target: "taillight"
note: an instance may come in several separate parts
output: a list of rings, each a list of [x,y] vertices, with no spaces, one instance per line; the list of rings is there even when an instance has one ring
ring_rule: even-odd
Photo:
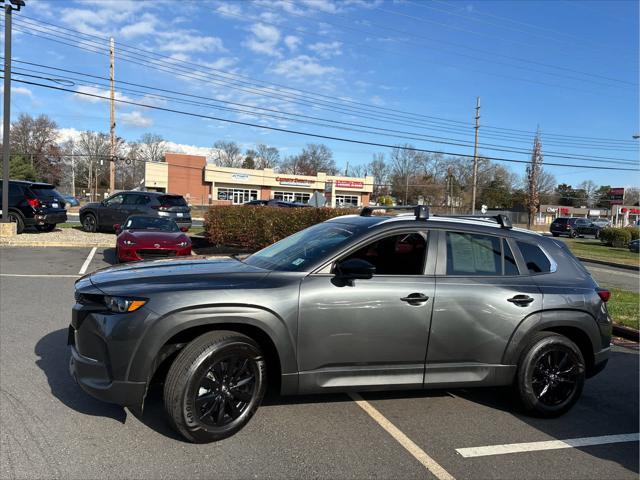
[[[611,293],[609,290],[603,289],[597,289],[597,293],[603,302],[607,302],[610,298],[611,297]]]
[[[30,206],[34,208],[39,208],[41,207],[41,203],[39,199],[35,198],[31,198],[25,197],[25,198]]]

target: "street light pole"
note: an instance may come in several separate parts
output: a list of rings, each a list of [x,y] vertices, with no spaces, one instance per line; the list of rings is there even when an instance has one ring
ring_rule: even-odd
[[[2,223],[9,223],[9,186],[10,164],[10,114],[11,92],[11,22],[13,10],[19,11],[21,7],[25,5],[24,0],[10,0],[10,3],[4,5],[5,15],[5,31],[4,60],[4,90],[3,94],[4,98],[3,115],[3,157],[2,180]],[[6,0],[1,0],[3,4]]]

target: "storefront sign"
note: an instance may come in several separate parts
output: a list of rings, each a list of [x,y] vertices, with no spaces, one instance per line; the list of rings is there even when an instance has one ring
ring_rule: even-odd
[[[281,185],[298,186],[309,186],[315,182],[312,180],[305,179],[293,177],[276,177],[276,181]]]
[[[233,174],[232,175],[232,179],[236,180],[245,181],[249,179],[249,175],[248,174],[240,173],[235,173]]]
[[[557,211],[557,209],[552,207],[547,207],[546,211],[549,213],[556,213]]]
[[[337,188],[356,188],[361,189],[364,187],[364,183],[359,181],[343,180],[337,180],[336,179],[335,184]]]
[[[624,188],[611,188],[609,191],[609,200],[611,205],[619,205],[623,204],[624,196]]]

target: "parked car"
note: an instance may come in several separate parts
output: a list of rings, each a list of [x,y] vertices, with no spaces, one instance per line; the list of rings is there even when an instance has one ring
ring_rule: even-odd
[[[71,350],[70,371],[82,389],[95,397],[140,411],[152,377],[164,383],[164,405],[172,424],[188,441],[209,442],[231,436],[246,424],[260,405],[268,381],[285,394],[307,394],[337,391],[447,388],[513,385],[526,412],[549,417],[565,413],[579,398],[586,379],[604,369],[609,354],[612,326],[606,305],[609,296],[561,241],[512,226],[505,215],[490,219],[429,217],[428,208],[420,206],[410,215],[375,215],[366,207],[361,214],[337,217],[301,231],[243,259],[163,261],[103,269],[77,280],[68,342]]]
[[[182,196],[157,192],[135,191],[127,191],[117,193],[98,203],[89,203],[80,208],[79,217],[84,230],[88,232],[95,232],[103,229],[113,231],[113,224],[123,224],[130,215],[141,214],[170,219],[174,220],[179,227],[190,228],[192,224],[190,207]]]
[[[640,239],[635,239],[637,240],[633,240],[629,243],[628,247],[631,252],[639,253],[640,251]]]
[[[79,206],[80,204],[79,200],[75,197],[71,195],[62,195],[62,197],[66,204],[73,207],[75,206]]]
[[[550,231],[554,237],[562,235],[566,235],[572,238],[575,238],[579,236],[592,235],[596,238],[599,238],[599,235],[602,228],[589,220],[590,219],[575,217],[559,217],[554,220],[550,226]]]
[[[611,221],[605,218],[600,218],[592,220],[592,224],[593,223],[601,229],[606,228],[611,226]]]
[[[51,184],[27,181],[9,180],[9,221],[15,222],[18,234],[23,233],[25,226],[34,226],[38,230],[44,232],[52,231],[57,224],[67,222],[67,215],[60,195]],[[2,194],[2,183],[0,179],[0,199]]]
[[[188,231],[187,227],[179,228],[175,221],[170,219],[145,215],[131,215],[123,225],[113,225],[117,235],[116,246],[116,255],[119,262],[134,261],[191,255],[191,241],[184,232]]]

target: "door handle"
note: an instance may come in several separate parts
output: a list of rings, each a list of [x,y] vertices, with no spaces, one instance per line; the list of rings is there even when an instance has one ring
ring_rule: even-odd
[[[402,297],[400,300],[408,303],[412,305],[419,305],[429,300],[429,297],[421,293],[412,293],[406,297]]]
[[[526,295],[517,295],[513,297],[508,299],[507,301],[523,307],[528,305],[535,300],[533,298]]]

